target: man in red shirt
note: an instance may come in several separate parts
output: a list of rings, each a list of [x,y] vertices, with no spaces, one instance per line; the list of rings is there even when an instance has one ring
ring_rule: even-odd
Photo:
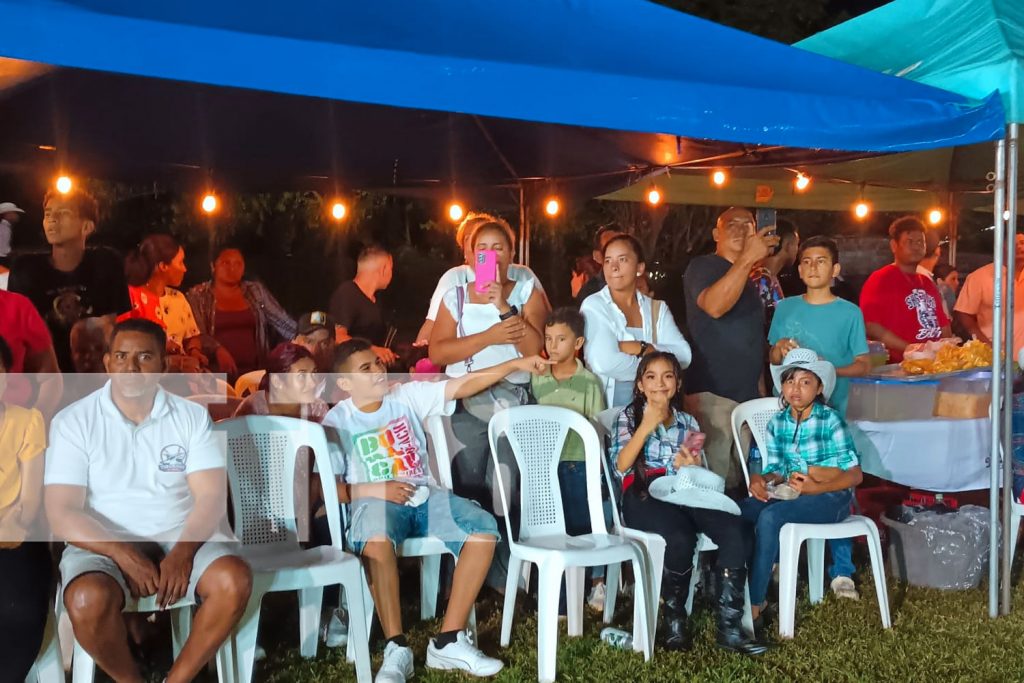
[[[28,407],[33,394],[32,381],[40,382],[34,405],[47,418],[51,417],[60,400],[62,392],[62,382],[51,337],[45,322],[27,297],[0,289],[0,334],[12,351],[13,363],[7,370],[10,375],[5,393],[0,384],[0,397],[14,404]],[[40,373],[37,377],[28,378],[13,376],[21,373],[29,374]]]
[[[860,302],[869,338],[883,342],[889,351],[890,362],[900,362],[907,345],[951,336],[950,323],[941,305],[941,298],[936,286],[930,278],[917,272],[917,267],[926,254],[926,227],[916,216],[904,216],[894,221],[889,228],[891,248],[896,262],[876,270],[865,283],[861,293]]]

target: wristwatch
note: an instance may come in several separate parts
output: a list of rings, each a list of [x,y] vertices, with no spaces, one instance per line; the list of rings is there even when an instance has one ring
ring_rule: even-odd
[[[508,311],[504,313],[499,316],[500,320],[503,321],[508,319],[519,314],[519,310],[517,306],[511,305]]]
[[[640,350],[636,355],[636,357],[641,358],[644,356],[651,345],[645,341],[639,341],[641,346]]]

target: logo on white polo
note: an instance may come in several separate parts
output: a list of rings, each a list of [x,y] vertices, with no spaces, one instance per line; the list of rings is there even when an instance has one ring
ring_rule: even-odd
[[[173,444],[163,447],[160,454],[159,470],[163,472],[184,472],[187,459],[187,451],[183,445]]]

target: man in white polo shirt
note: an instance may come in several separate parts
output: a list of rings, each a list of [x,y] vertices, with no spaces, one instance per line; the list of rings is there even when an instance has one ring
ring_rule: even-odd
[[[106,385],[60,412],[53,420],[45,468],[45,508],[54,533],[68,542],[60,563],[64,603],[78,641],[104,671],[119,683],[143,681],[131,656],[122,611],[129,600],[156,594],[159,606],[167,606],[187,597],[201,604],[193,620],[191,634],[165,680],[173,683],[192,680],[216,652],[240,619],[251,593],[251,570],[231,549],[231,544],[209,540],[223,537],[226,500],[225,455],[213,436],[211,419],[202,407],[166,392],[158,384],[164,370],[166,338],[158,324],[135,318],[115,326],[104,363],[110,378]]]

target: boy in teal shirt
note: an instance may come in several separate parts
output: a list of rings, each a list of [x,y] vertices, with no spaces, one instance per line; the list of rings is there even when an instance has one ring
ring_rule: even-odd
[[[800,245],[798,256],[799,276],[808,289],[805,295],[785,298],[777,304],[768,339],[771,346],[770,362],[775,365],[780,364],[788,351],[799,347],[811,349],[836,367],[837,384],[829,403],[845,419],[849,388],[849,377],[865,375],[871,368],[863,315],[857,306],[835,296],[831,290],[831,283],[840,271],[838,248],[834,240],[820,235],[807,240]]]
[[[532,376],[532,392],[538,404],[570,409],[592,420],[605,408],[605,396],[602,381],[588,370],[577,356],[584,343],[584,317],[577,309],[565,307],[553,311],[546,319],[544,333],[546,354],[553,363],[545,374]],[[574,535],[590,533],[591,529],[586,489],[584,445],[579,435],[569,431],[560,458],[558,474],[567,534]],[[604,582],[597,582],[587,602],[594,607],[599,603],[603,609]]]
[[[799,248],[797,260],[799,274],[807,289],[805,295],[785,298],[777,304],[768,339],[771,345],[770,362],[778,366],[791,349],[801,347],[813,350],[819,357],[832,363],[836,372],[836,386],[828,403],[845,419],[849,388],[849,377],[864,376],[871,368],[864,320],[860,309],[853,304],[837,297],[831,291],[832,282],[840,273],[838,246],[834,240],[823,236],[817,236],[804,241]],[[852,542],[849,538],[828,541],[832,559],[829,569],[832,591],[841,598],[860,599],[853,581]]]

